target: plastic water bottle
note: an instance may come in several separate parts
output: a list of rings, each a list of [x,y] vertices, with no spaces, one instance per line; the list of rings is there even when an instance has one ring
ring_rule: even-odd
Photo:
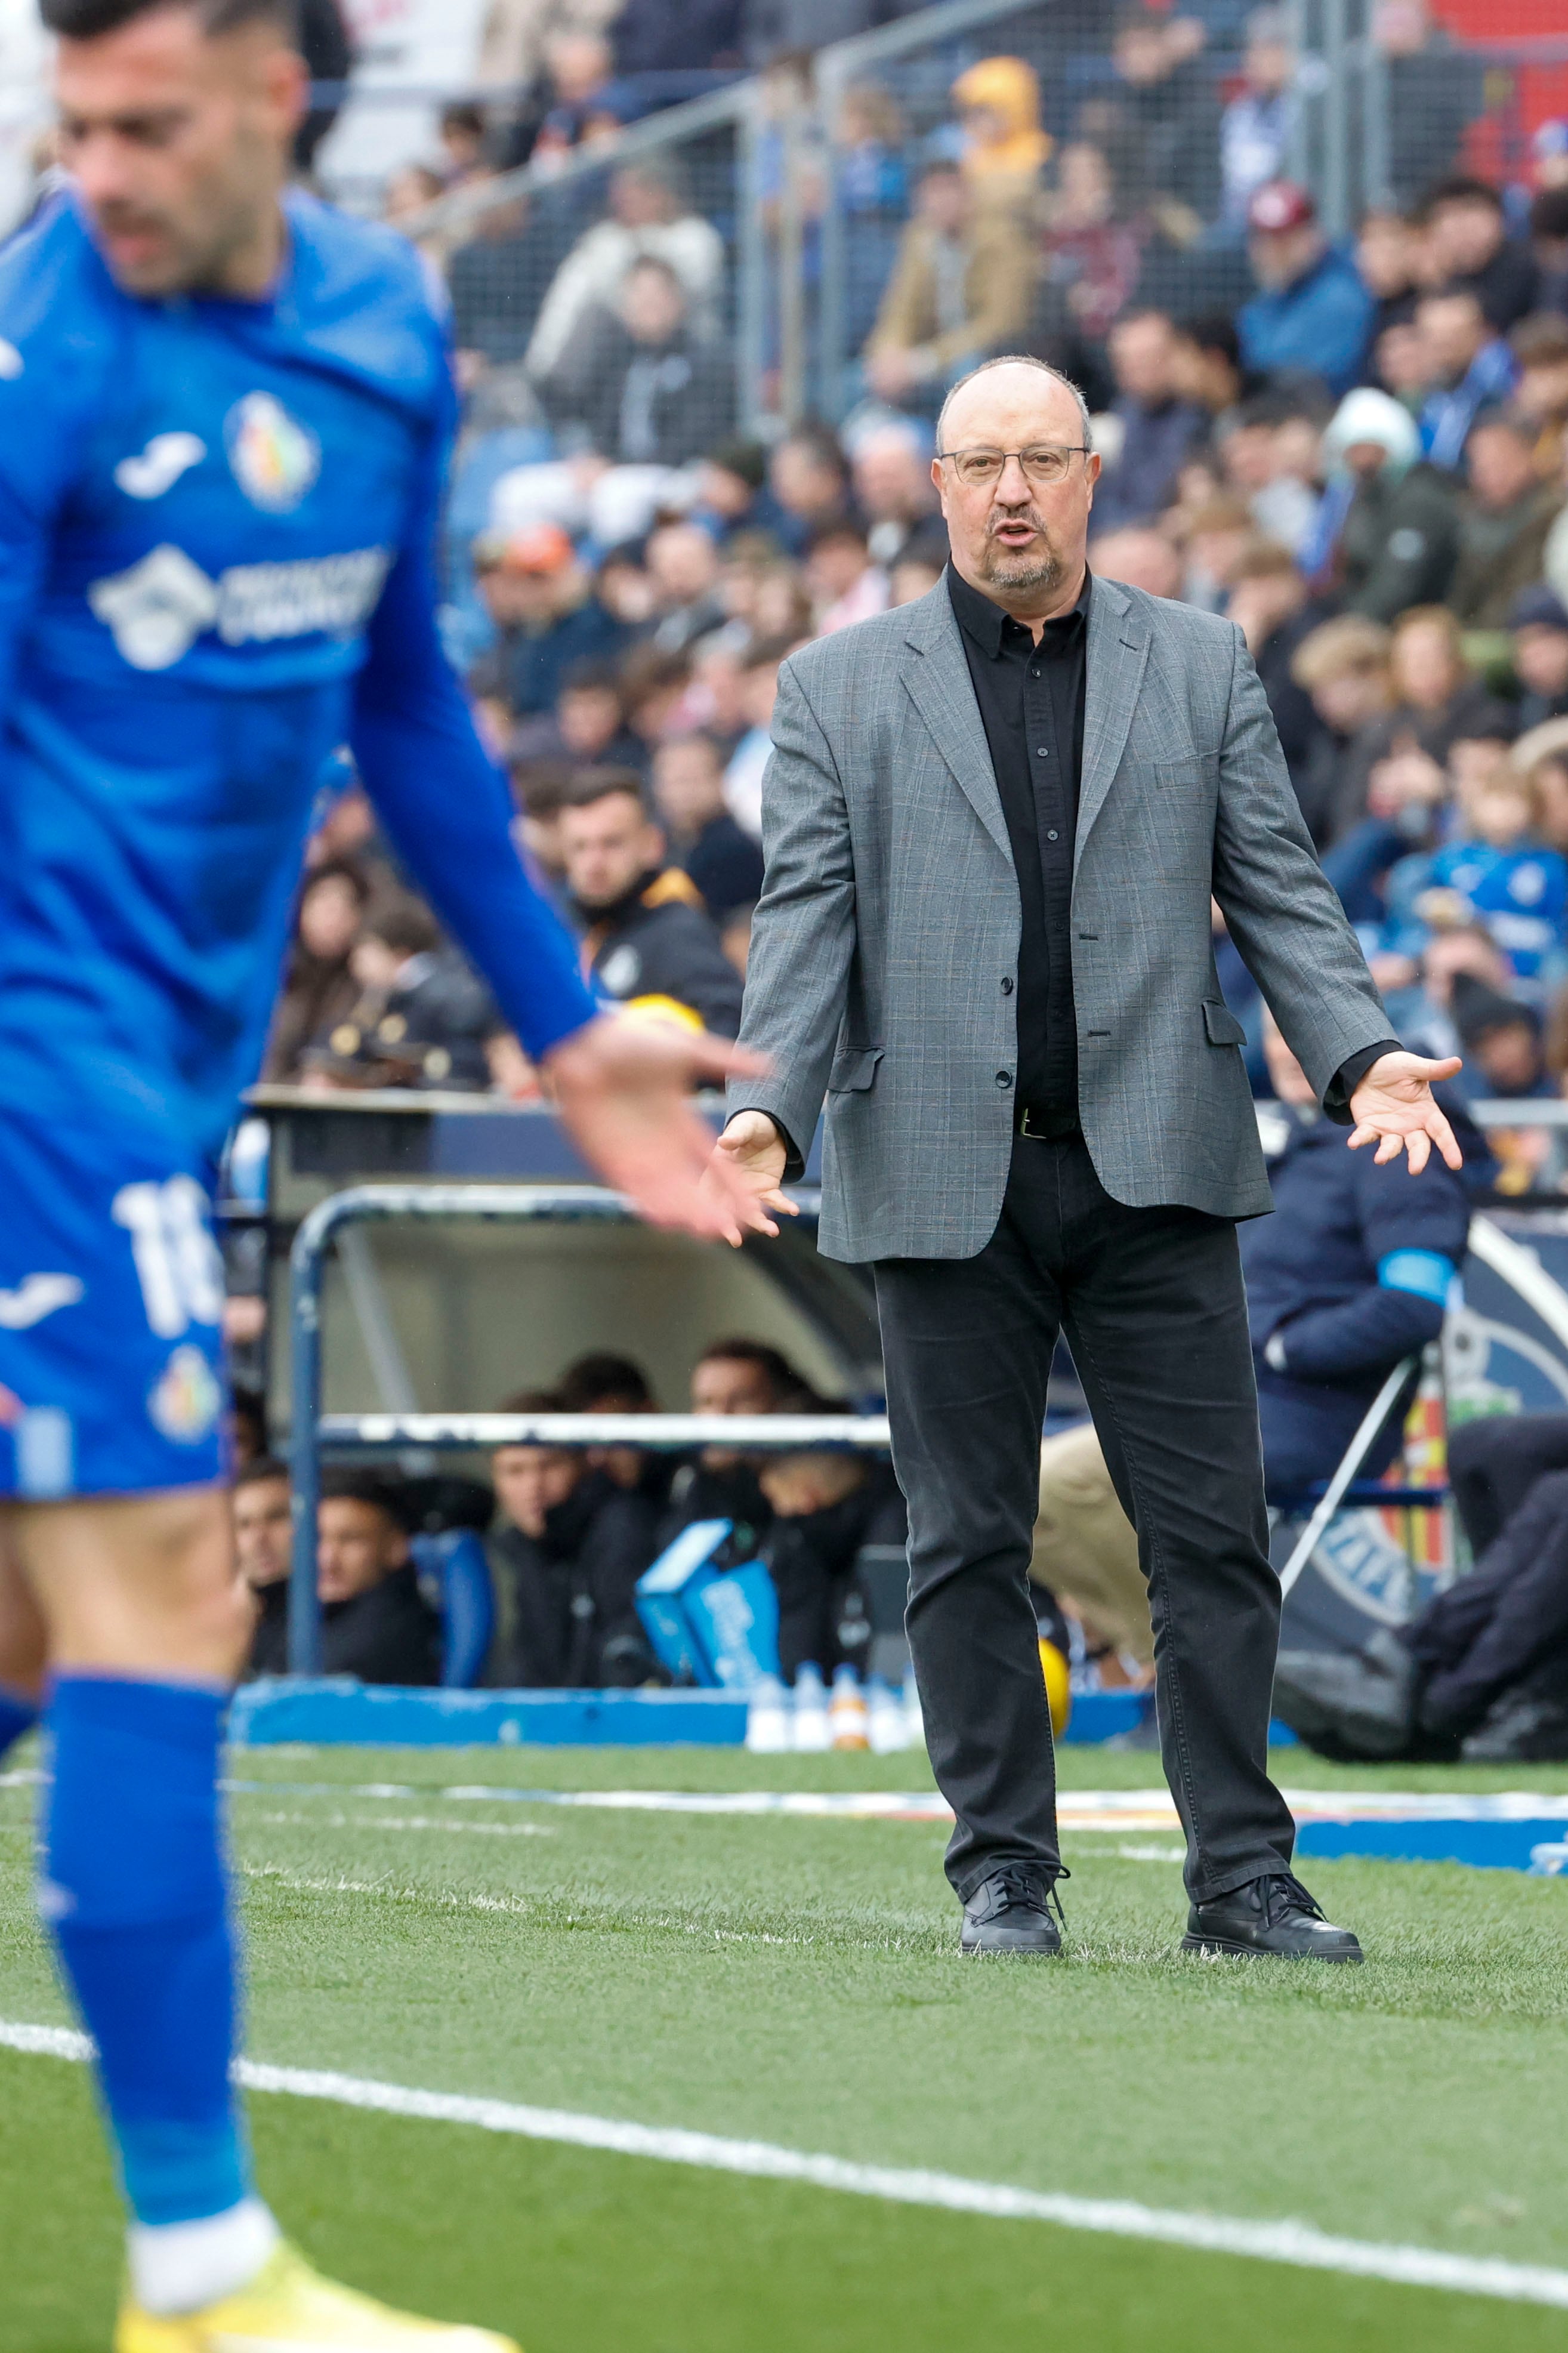
[[[858,1676],[853,1665],[844,1662],[835,1672],[828,1715],[834,1750],[865,1750],[869,1746],[868,1709]]]
[[[791,1726],[784,1687],[778,1677],[766,1673],[753,1686],[748,1707],[745,1746],[752,1753],[773,1754],[787,1751],[791,1746]]]
[[[923,1750],[926,1746],[922,1710],[912,1664],[906,1672],[903,1684],[902,1704],[905,1729],[904,1746]]]
[[[825,1685],[821,1671],[815,1662],[806,1662],[797,1669],[794,1689],[794,1750],[803,1753],[820,1753],[831,1747],[831,1734]]]
[[[873,1753],[880,1755],[901,1751],[906,1746],[907,1732],[904,1705],[900,1695],[884,1676],[872,1676],[868,1688],[868,1744]]]

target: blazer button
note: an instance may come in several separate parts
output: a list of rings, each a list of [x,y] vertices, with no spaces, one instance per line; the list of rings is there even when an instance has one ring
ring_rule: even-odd
[[[1012,1074],[1006,1071],[999,1071],[996,1074],[995,1082],[999,1089],[1006,1090],[1012,1086]]]
[[[1015,984],[1013,978],[1009,976],[1002,977],[1000,985],[1002,993],[1005,996],[1010,996],[1014,991]]]

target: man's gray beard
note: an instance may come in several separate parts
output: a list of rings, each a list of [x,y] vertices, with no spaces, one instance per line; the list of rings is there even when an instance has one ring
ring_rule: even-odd
[[[994,585],[1011,589],[1032,590],[1037,588],[1052,589],[1060,585],[1064,572],[1062,562],[1054,552],[1048,551],[1041,557],[1023,557],[1009,567],[1006,550],[988,537],[980,566],[983,575]]]

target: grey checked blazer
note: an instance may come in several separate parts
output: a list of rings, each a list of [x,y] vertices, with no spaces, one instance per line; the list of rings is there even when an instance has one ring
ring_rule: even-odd
[[[730,1106],[767,1109],[805,1150],[827,1094],[820,1248],[833,1259],[965,1258],[982,1250],[997,1224],[1013,1147],[1020,902],[998,790],[945,580],[921,600],[808,645],[782,670],[763,801],[765,882],[753,925],[742,1038],[771,1057],[771,1076],[732,1083]],[[1071,906],[1082,1133],[1103,1185],[1129,1205],[1184,1204],[1224,1217],[1249,1217],[1271,1207],[1236,1020],[1222,1000],[1211,948],[1211,894],[1319,1095],[1349,1056],[1389,1035],[1388,1018],[1299,814],[1263,689],[1235,624],[1109,581],[1094,582],[1088,620],[1085,734]]]

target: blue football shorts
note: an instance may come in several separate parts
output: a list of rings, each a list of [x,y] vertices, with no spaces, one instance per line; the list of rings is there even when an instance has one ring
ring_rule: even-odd
[[[142,1493],[216,1481],[221,1474],[225,1393],[220,1358],[224,1279],[207,1187],[166,1146],[112,1128],[74,1129],[0,1105],[0,1498],[36,1500]]]

